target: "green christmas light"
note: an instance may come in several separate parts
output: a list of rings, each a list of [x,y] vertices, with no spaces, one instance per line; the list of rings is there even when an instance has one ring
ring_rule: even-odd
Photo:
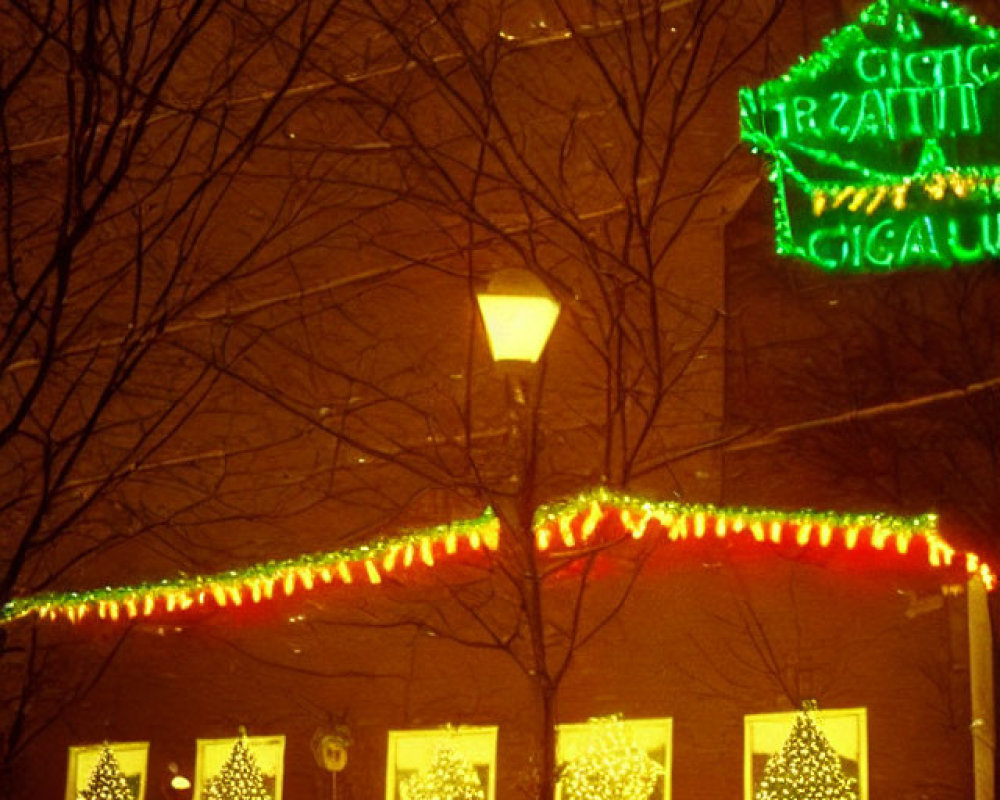
[[[797,257],[831,270],[890,270],[911,266],[948,266],[1000,257],[1000,92],[1000,31],[976,23],[975,17],[946,3],[923,0],[878,0],[862,12],[857,22],[824,39],[821,48],[780,78],[740,92],[741,137],[774,163],[770,178],[774,185],[777,252]]]

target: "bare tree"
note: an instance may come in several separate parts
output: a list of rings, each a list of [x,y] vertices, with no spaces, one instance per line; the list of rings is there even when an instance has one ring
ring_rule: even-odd
[[[0,153],[3,285],[0,303],[0,605],[15,595],[62,585],[114,548],[140,537],[151,541],[200,512],[221,520],[234,513],[220,490],[227,474],[225,449],[235,442],[221,430],[208,437],[197,421],[218,388],[218,374],[184,353],[252,281],[311,240],[295,235],[306,222],[304,190],[288,180],[268,185],[275,198],[267,218],[238,219],[246,165],[262,143],[280,131],[289,88],[302,78],[310,51],[330,30],[339,3],[300,3],[281,11],[265,3],[236,4],[220,0],[102,3],[13,0],[0,11]],[[0,661],[4,677],[2,759],[4,772],[57,709],[100,677],[101,665],[80,676],[56,704],[41,702],[67,659],[28,626],[0,629]],[[208,447],[214,469],[190,467]],[[254,102],[241,102],[252,89]]]
[[[595,639],[626,600],[645,551],[586,549],[571,562],[538,554],[533,519],[540,502],[597,483],[707,497],[719,489],[715,448],[721,422],[720,281],[697,264],[717,258],[719,219],[732,187],[734,114],[728,99],[742,73],[757,66],[756,49],[776,24],[782,5],[730,0],[521,3],[353,2],[279,4],[200,1],[105,4],[16,1],[2,14],[5,38],[18,43],[3,60],[4,336],[0,355],[3,566],[0,600],[50,587],[135,578],[121,557],[95,563],[93,556],[143,542],[145,568],[222,566],[279,547],[297,552],[329,545],[324,505],[337,504],[343,542],[413,518],[413,508],[443,493],[456,513],[490,504],[500,516],[502,546],[486,572],[440,586],[446,606],[402,612],[384,624],[424,630],[511,657],[538,692],[538,779],[533,796],[550,799],[555,787],[554,729],[559,688],[579,649]],[[539,275],[565,307],[549,360],[533,373],[501,375],[488,359],[475,320],[473,291],[498,265],[519,265]],[[6,765],[31,741],[21,709],[37,681],[37,639],[16,643],[4,633],[4,659],[15,675]],[[626,578],[612,596],[592,592],[590,573],[601,554],[627,562]]]
[[[354,71],[358,54],[321,53],[313,65],[329,83],[289,122],[283,149],[300,180],[325,185],[352,220],[341,249],[330,256],[373,265],[356,279],[302,292],[274,313],[234,317],[212,352],[212,369],[243,388],[247,403],[278,428],[301,431],[323,464],[301,465],[301,477],[347,487],[373,526],[414,520],[407,508],[444,492],[454,512],[491,506],[500,517],[500,547],[486,571],[447,575],[431,602],[406,604],[383,620],[321,616],[317,625],[402,626],[511,658],[537,692],[537,781],[529,795],[549,800],[556,784],[555,729],[559,688],[579,649],[592,643],[625,602],[647,552],[640,548],[610,554],[627,565],[613,595],[595,593],[590,576],[606,545],[554,560],[537,550],[534,517],[539,503],[595,483],[671,490],[681,496],[713,494],[711,455],[676,473],[681,457],[716,446],[721,420],[719,366],[721,287],[716,276],[699,274],[692,260],[713,258],[733,151],[731,113],[717,110],[759,43],[775,24],[782,4],[764,9],[750,3],[566,2],[539,11],[514,3],[468,4],[363,2],[355,8],[366,32],[362,71]],[[515,265],[536,273],[563,303],[565,317],[546,361],[533,372],[500,372],[489,361],[474,315],[474,292],[496,268]]]

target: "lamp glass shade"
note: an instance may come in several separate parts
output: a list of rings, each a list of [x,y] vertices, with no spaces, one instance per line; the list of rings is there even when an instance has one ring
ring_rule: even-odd
[[[535,363],[542,354],[560,311],[560,304],[550,296],[502,294],[483,293],[477,296],[494,361],[511,360]]]

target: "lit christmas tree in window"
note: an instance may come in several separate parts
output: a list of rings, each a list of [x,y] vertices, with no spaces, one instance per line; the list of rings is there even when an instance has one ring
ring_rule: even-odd
[[[117,759],[109,745],[105,744],[102,749],[89,779],[87,787],[77,795],[77,800],[135,800]]]
[[[404,800],[484,800],[485,793],[475,769],[451,748],[446,746],[438,746],[433,761],[427,769],[409,778],[404,784],[402,794]]]
[[[273,800],[266,789],[262,772],[249,748],[245,731],[236,742],[226,762],[218,773],[210,782],[205,796],[207,800]]]
[[[806,701],[780,751],[771,756],[765,767],[764,775],[755,794],[755,800],[858,800],[857,781],[844,773],[840,758],[815,719],[816,701]]]
[[[657,780],[663,773],[663,767],[655,761],[630,737],[626,724],[619,714],[614,716],[592,719],[588,724],[589,741],[582,753],[565,766],[561,780],[562,796],[564,800],[648,800],[655,790]]]

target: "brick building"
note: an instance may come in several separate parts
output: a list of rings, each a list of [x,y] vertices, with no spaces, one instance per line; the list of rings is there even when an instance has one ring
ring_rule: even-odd
[[[181,59],[146,139],[125,125],[118,140],[142,145],[93,234],[66,264],[65,336],[49,363],[42,329],[5,353],[4,402],[17,408],[24,376],[46,363],[54,375],[3,456],[4,542],[13,541],[2,599],[25,611],[44,592],[90,592],[5,623],[3,789],[13,798],[59,797],[82,762],[72,746],[140,742],[148,798],[188,798],[170,779],[208,776],[206,740],[261,735],[288,800],[332,797],[333,784],[312,753],[316,735],[350,729],[349,762],[334,784],[339,800],[389,799],[439,735],[467,742],[481,778],[501,799],[538,796],[547,747],[571,747],[588,717],[622,713],[666,772],[657,791],[677,800],[746,796],[788,714],[812,697],[863,798],[986,798],[993,741],[989,621],[966,552],[994,564],[1000,499],[997,483],[997,276],[994,262],[943,272],[835,276],[775,255],[771,201],[756,161],[738,147],[737,87],[775,77],[860,9],[837,3],[489,2],[349,5],[306,43],[289,44],[316,21],[304,2],[286,20],[266,2],[211,18],[206,45]],[[64,124],[63,72],[106,65],[46,58],[32,91],[3,107],[19,145],[4,178],[31,188],[6,236],[29,275],[58,234],[59,200],[81,175]],[[490,359],[472,295],[501,266],[533,270],[563,306],[542,364],[530,372],[503,370]],[[613,494],[579,506],[546,505],[599,485],[675,502],[632,536],[646,512]],[[406,530],[434,532],[425,554],[416,535],[409,569],[384,563],[393,537]],[[451,532],[433,527],[475,518],[488,505],[498,509],[497,551],[470,522]],[[179,199],[201,173],[213,174],[211,213]],[[219,143],[248,134],[244,161],[215,173]],[[263,53],[264,63],[228,82],[229,53]],[[108,385],[112,401],[92,440],[86,410]],[[50,486],[49,462],[78,440],[89,442]],[[291,89],[277,81],[297,53],[307,55]],[[890,530],[842,515],[883,511]],[[250,110],[282,98],[259,131]],[[940,512],[939,531],[915,520],[929,510]],[[34,42],[31,18],[11,41]],[[797,515],[801,508],[834,509],[832,517]],[[135,330],[147,356],[130,362]],[[104,382],[126,365],[131,384]],[[194,106],[210,84],[218,103]],[[475,728],[443,735],[444,724]]]

